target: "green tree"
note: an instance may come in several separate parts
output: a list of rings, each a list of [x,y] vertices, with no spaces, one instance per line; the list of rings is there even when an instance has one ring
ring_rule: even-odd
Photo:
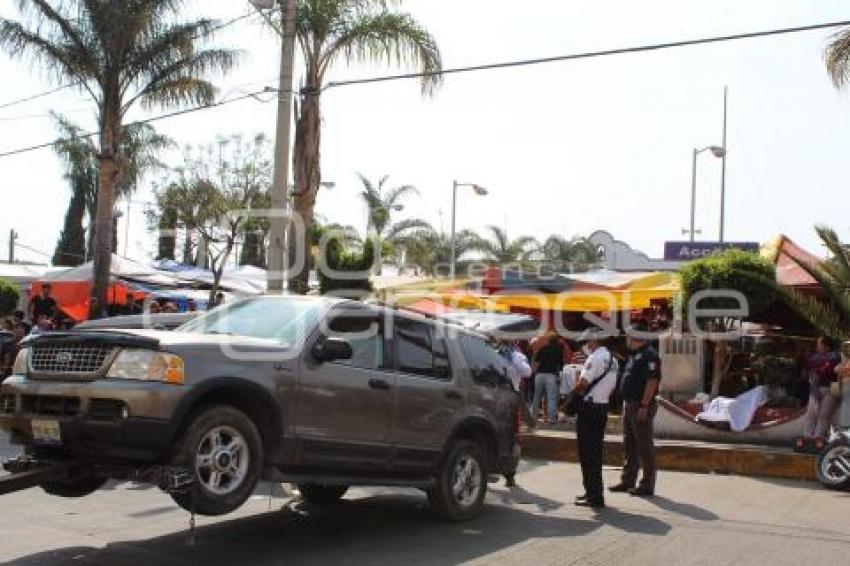
[[[511,240],[503,229],[497,226],[491,225],[486,227],[488,238],[479,238],[475,247],[480,251],[484,253],[487,259],[497,264],[502,265],[528,261],[537,250],[539,246],[534,237],[524,236]]]
[[[307,230],[314,217],[314,210],[321,179],[320,162],[321,98],[327,74],[336,63],[384,63],[418,67],[424,75],[421,81],[423,93],[430,94],[440,82],[441,58],[436,41],[426,29],[410,15],[388,7],[388,0],[299,0],[297,29],[298,41],[305,66],[305,74],[301,100],[296,112],[296,125],[294,155],[294,210],[303,221]],[[306,292],[308,272],[306,267],[290,276],[289,288],[297,292]],[[311,256],[305,240],[304,249],[295,250],[298,238],[290,237],[290,256],[300,254],[305,258]]]
[[[698,292],[711,290],[740,292],[746,298],[748,307],[748,317],[759,319],[767,314],[777,298],[765,285],[776,280],[775,265],[756,254],[731,249],[690,262],[680,268],[681,294],[679,298],[685,314],[692,300]],[[721,384],[731,364],[732,354],[727,340],[721,339],[714,342],[714,355],[712,382],[710,392],[713,398],[719,394]],[[703,309],[725,310],[737,309],[742,306],[736,298],[726,296],[704,297],[692,306]],[[730,330],[742,321],[731,318],[715,317],[701,321],[705,326],[700,330],[709,330],[720,333]]]
[[[368,238],[360,250],[352,250],[346,246],[343,240],[337,237],[331,237],[324,248],[324,258],[320,260],[318,272],[320,293],[355,299],[361,299],[373,290],[369,275],[375,259],[375,244]],[[353,273],[348,277],[337,277],[333,271]]]
[[[600,251],[594,244],[584,237],[575,237],[569,240],[557,235],[553,235],[546,239],[540,248],[544,260],[557,266],[558,270],[572,272],[585,271],[600,263]]]
[[[363,187],[361,196],[366,204],[368,212],[367,235],[376,240],[376,246],[381,252],[382,257],[393,257],[397,264],[400,258],[400,252],[410,236],[415,231],[432,228],[429,223],[420,219],[407,219],[396,223],[392,222],[393,213],[403,210],[401,202],[404,197],[412,194],[419,195],[419,191],[413,185],[402,185],[387,189],[385,185],[390,177],[383,176],[376,185],[363,175],[358,173]],[[375,262],[375,274],[380,276],[383,260]]]
[[[22,21],[0,18],[0,46],[16,57],[27,56],[54,80],[75,85],[90,96],[95,105],[100,133],[98,143],[98,197],[95,218],[93,296],[106,305],[110,271],[113,209],[117,191],[126,172],[126,165],[121,148],[121,134],[127,112],[138,104],[145,108],[165,108],[188,104],[208,104],[214,100],[215,88],[203,77],[214,71],[228,71],[235,63],[237,54],[231,50],[199,48],[199,43],[210,36],[219,24],[210,18],[187,21],[178,19],[185,4],[184,0],[134,0],[112,1],[84,0],[18,0],[16,4]]]
[[[449,266],[451,259],[451,239],[449,235],[430,229],[417,230],[405,238],[404,242],[407,264],[417,266],[424,275],[435,276],[447,276],[450,270]],[[464,255],[477,249],[480,237],[471,230],[462,230],[456,234],[456,241],[457,263],[459,271],[463,271],[468,263],[463,259]]]
[[[6,316],[12,313],[17,308],[20,297],[20,295],[18,287],[12,283],[5,280],[0,279],[0,316]]]
[[[185,151],[183,165],[174,170],[175,180],[163,190],[155,193],[157,207],[149,216],[150,224],[157,225],[166,214],[173,214],[177,223],[197,233],[202,242],[213,276],[210,298],[211,303],[218,290],[225,267],[237,243],[245,235],[245,228],[251,221],[264,219],[268,205],[272,171],[269,141],[261,133],[248,142],[237,136],[216,143]]]
[[[66,169],[65,177],[72,189],[72,197],[66,217],[65,228],[58,244],[54,260],[55,265],[78,265],[91,255],[94,232],[91,228],[96,215],[98,199],[98,148],[80,127],[61,115],[53,114],[61,138],[53,148],[65,163]],[[153,127],[147,124],[131,124],[124,127],[121,133],[120,150],[124,173],[117,187],[117,198],[129,198],[148,173],[165,167],[159,159],[159,154],[173,145],[173,141],[167,136],[157,133]],[[68,246],[79,246],[79,242],[70,241],[78,229],[82,231],[83,220],[87,212],[90,223],[88,246],[84,242],[81,253],[74,247],[68,250]],[[56,263],[61,246],[66,260],[76,263]],[[112,250],[117,246],[117,234],[113,233]]]

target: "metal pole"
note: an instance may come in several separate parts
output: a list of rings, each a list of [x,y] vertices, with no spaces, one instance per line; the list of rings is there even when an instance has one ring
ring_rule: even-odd
[[[455,280],[456,270],[456,205],[458,183],[455,179],[453,182],[452,202],[451,225],[450,246],[451,250],[450,263],[450,278]]]
[[[296,28],[297,0],[280,0],[285,3],[283,13],[283,35],[281,53],[276,132],[274,172],[271,198],[273,212],[270,222],[270,239],[268,253],[268,292],[279,293],[283,291],[284,256],[284,242],[288,223],[286,217],[290,153],[292,98],[292,90]]]
[[[690,217],[690,242],[694,242],[696,233],[695,228],[695,214],[696,192],[697,178],[696,180],[697,170],[697,159],[699,152],[695,147],[693,150],[692,175],[691,200]]]
[[[18,236],[17,232],[13,229],[10,229],[9,244],[9,263],[15,263],[15,243]]]
[[[727,147],[727,120],[728,98],[728,86],[724,86],[723,121],[723,131],[722,142],[723,152],[722,161],[721,184],[720,222],[719,233],[719,242],[724,242],[725,216],[725,206],[726,172],[728,150]]]
[[[130,198],[128,198],[127,203],[127,208],[125,226],[124,250],[123,255],[126,259],[128,253],[129,231],[130,224],[131,202],[132,202]]]

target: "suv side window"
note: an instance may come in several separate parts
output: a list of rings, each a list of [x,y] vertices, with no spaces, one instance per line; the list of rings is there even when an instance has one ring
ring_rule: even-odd
[[[334,363],[365,369],[381,369],[386,368],[384,352],[384,345],[383,334],[377,319],[359,316],[339,316],[329,321],[327,334],[347,341],[352,345],[353,355],[351,359],[334,361]]]
[[[498,354],[484,339],[469,335],[461,334],[458,339],[469,369],[472,379],[476,384],[494,387],[513,388],[512,384],[507,376],[507,367],[508,361]]]
[[[443,379],[450,379],[451,373],[445,341],[440,337],[435,335],[434,329],[429,325],[425,323],[397,317],[394,322],[395,330],[394,348],[396,361],[395,366],[399,371],[412,374]]]

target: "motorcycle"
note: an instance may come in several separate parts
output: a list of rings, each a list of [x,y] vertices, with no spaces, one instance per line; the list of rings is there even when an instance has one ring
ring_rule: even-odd
[[[819,454],[817,460],[817,472],[818,480],[826,487],[832,489],[850,489],[850,427],[841,429],[833,428],[825,447]]]

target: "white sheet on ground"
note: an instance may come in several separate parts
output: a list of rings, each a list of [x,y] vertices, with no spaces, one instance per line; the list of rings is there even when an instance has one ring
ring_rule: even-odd
[[[729,422],[731,430],[740,433],[749,427],[757,410],[766,403],[768,399],[766,389],[761,385],[734,398],[718,397],[711,401],[706,410],[696,416],[697,420],[713,422]]]

